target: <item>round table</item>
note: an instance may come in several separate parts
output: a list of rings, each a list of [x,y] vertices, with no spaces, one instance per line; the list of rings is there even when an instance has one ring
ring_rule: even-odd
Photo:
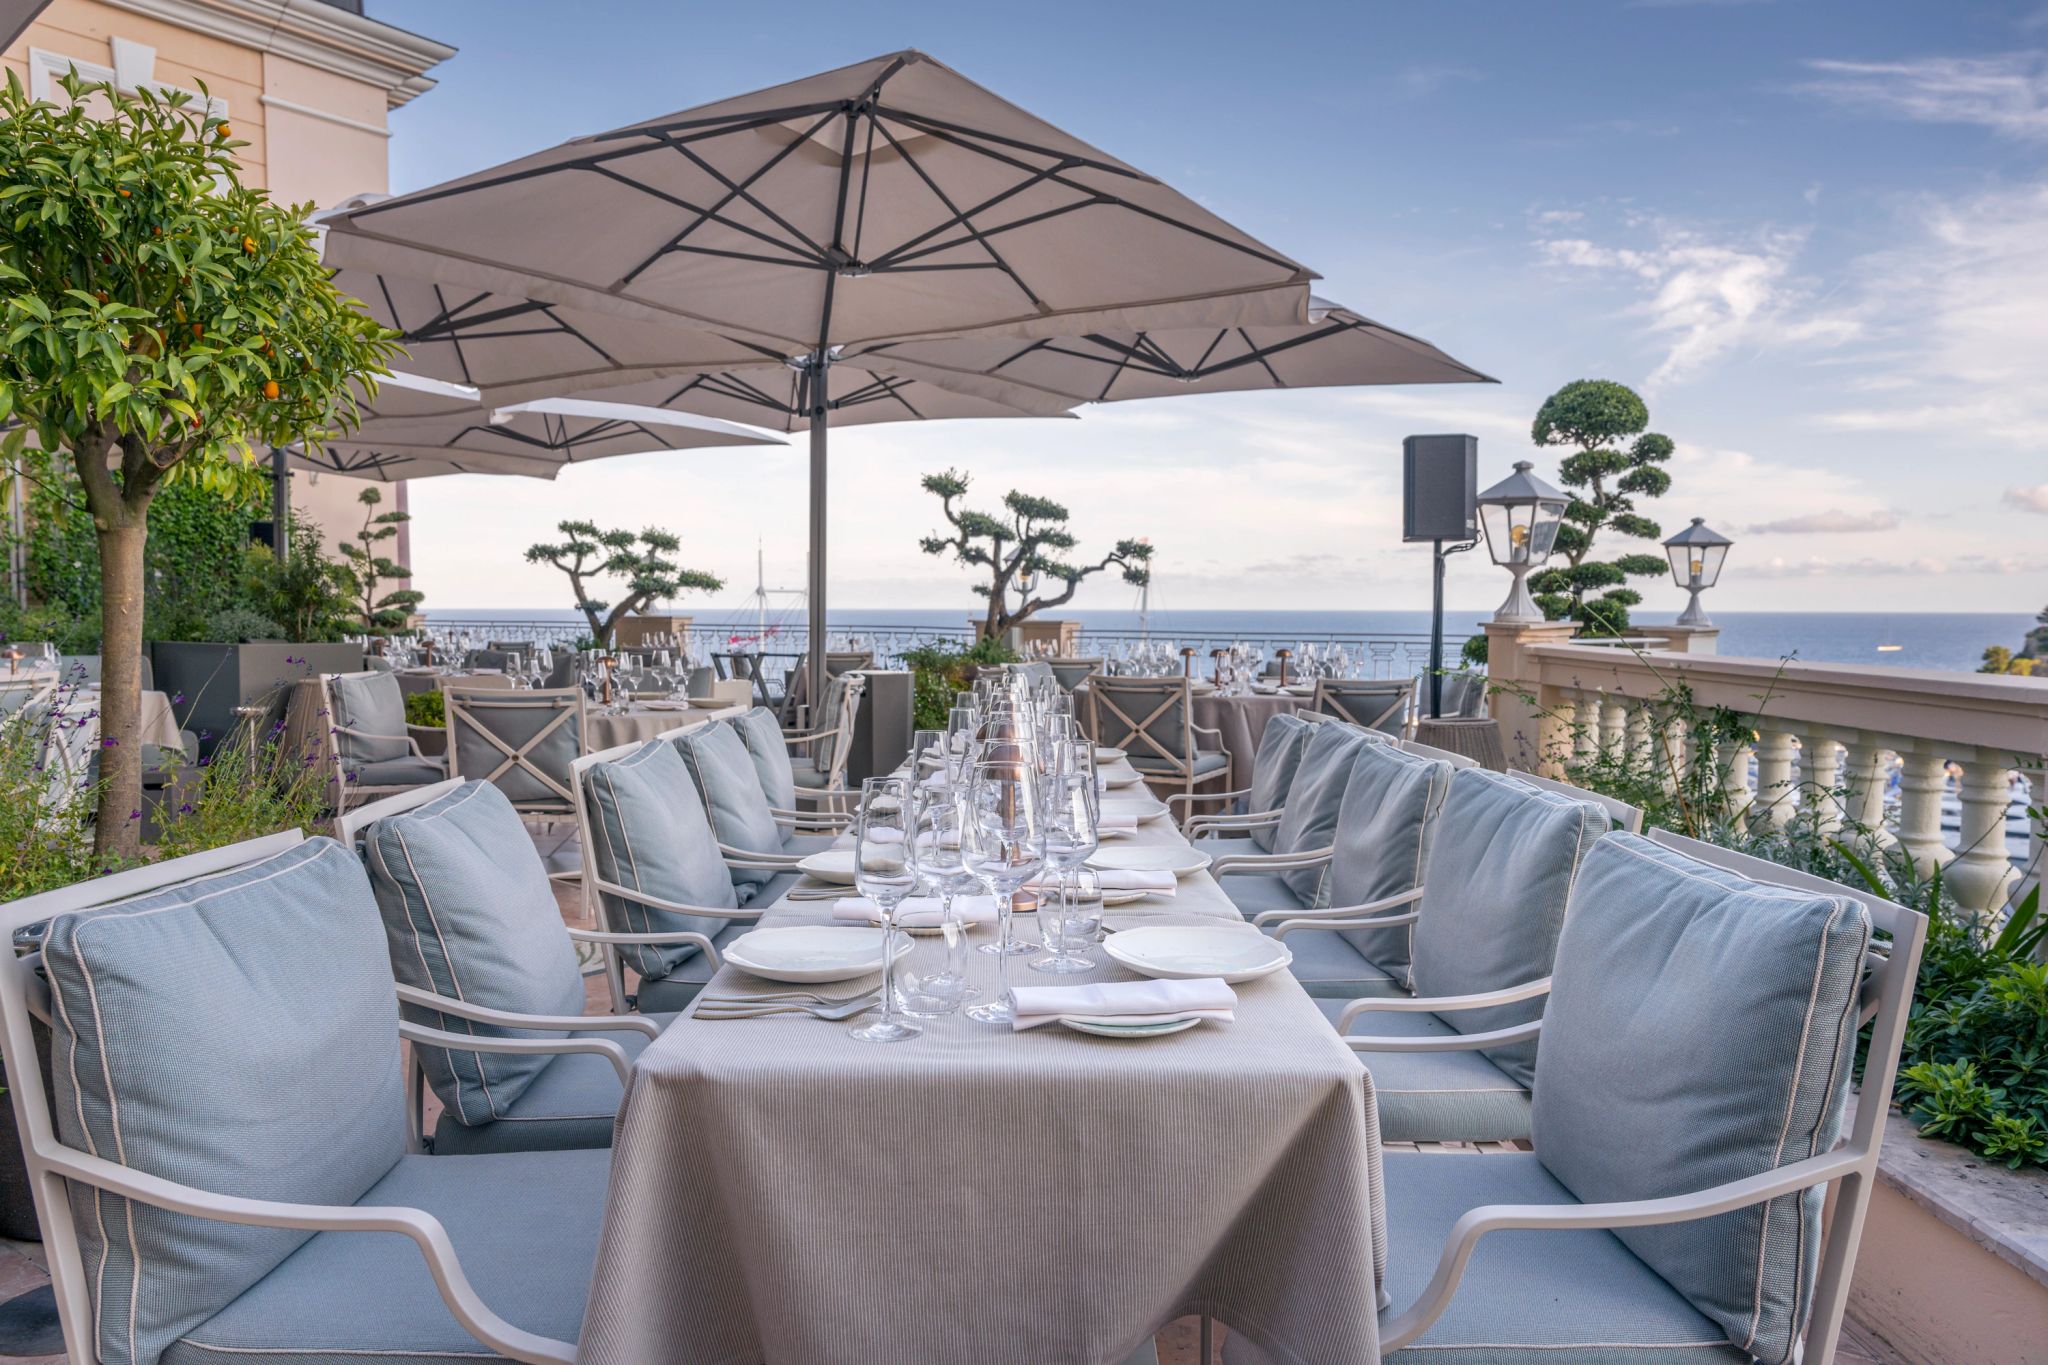
[[[1192,717],[1194,726],[1221,732],[1224,749],[1230,754],[1232,762],[1231,788],[1240,789],[1250,786],[1256,753],[1267,724],[1274,716],[1306,709],[1309,698],[1284,694],[1221,695],[1197,692],[1192,699]],[[1198,744],[1211,743],[1205,737],[1197,736]]]
[[[592,702],[585,714],[584,752],[596,752],[631,743],[639,743],[716,714],[718,709],[693,705],[682,707],[666,703],[633,703],[624,712],[613,714]]]

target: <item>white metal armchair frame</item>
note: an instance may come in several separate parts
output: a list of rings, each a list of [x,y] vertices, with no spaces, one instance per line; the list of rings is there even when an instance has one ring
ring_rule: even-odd
[[[1135,768],[1149,785],[1155,781],[1181,784],[1182,792],[1167,797],[1170,806],[1175,795],[1192,797],[1197,787],[1219,779],[1224,790],[1233,787],[1232,761],[1220,731],[1193,724],[1193,690],[1187,678],[1162,680],[1115,678],[1097,672],[1087,680],[1088,706],[1088,730],[1098,744],[1107,744],[1102,726],[1105,712],[1126,730],[1118,745],[1127,756],[1166,763],[1166,770]],[[1200,749],[1197,736],[1214,740],[1213,748],[1205,752],[1224,754],[1223,767],[1197,776],[1195,766]],[[1112,694],[1138,695],[1155,690],[1160,693],[1158,702],[1141,716],[1134,715],[1135,706],[1128,710]],[[1178,753],[1155,732],[1154,726],[1169,725],[1176,706],[1181,717]]]
[[[808,761],[824,775],[822,788],[797,788],[796,799],[800,804],[808,800],[814,803],[815,811],[803,815],[804,823],[816,823],[815,816],[850,815],[850,802],[860,794],[846,789],[845,780],[855,727],[864,696],[866,680],[858,671],[836,674],[828,680],[827,686],[840,685],[842,690],[838,714],[832,726],[801,733],[784,732],[784,741],[794,754],[807,752]],[[816,763],[820,747],[826,740],[834,740],[832,761],[828,766]],[[795,813],[778,811],[778,815]]]
[[[50,1023],[50,990],[39,974],[40,953],[0,961],[0,1033],[12,1102],[70,1365],[97,1365],[90,1286],[66,1189],[69,1181],[198,1218],[231,1224],[319,1231],[399,1233],[417,1245],[443,1301],[458,1323],[486,1348],[527,1365],[573,1365],[575,1345],[525,1331],[500,1317],[475,1293],[443,1223],[425,1210],[402,1206],[313,1205],[225,1195],[159,1177],[65,1145],[56,1134],[34,1042],[31,1017]],[[304,840],[295,830],[121,873],[14,902],[0,910],[0,932],[7,934],[54,916],[110,904],[199,877],[217,875],[285,852]],[[400,1038],[438,1046],[451,1040],[474,1051],[482,1042],[521,1044],[501,1051],[601,1051],[623,1065],[623,1050],[604,1040],[467,1039],[400,1022]]]
[[[1875,896],[1765,861],[1653,829],[1649,839],[1712,865],[1769,884],[1850,897],[1866,906],[1877,934],[1866,956],[1859,1017],[1872,1030],[1855,1118],[1848,1135],[1833,1151],[1713,1188],[1655,1199],[1580,1205],[1485,1205],[1468,1210],[1453,1224],[1432,1279],[1412,1305],[1381,1318],[1381,1348],[1393,1352],[1419,1339],[1447,1308],[1483,1235],[1504,1230],[1616,1229],[1700,1220],[1821,1185],[1839,1184],[1828,1218],[1825,1247],[1812,1295],[1803,1358],[1809,1365],[1828,1365],[1835,1353],[1897,1072],[1902,1040],[1927,927],[1926,916]],[[1354,1040],[1376,1044],[1371,1050],[1414,1051],[1483,1048],[1540,1036],[1541,1020],[1520,1027],[1448,1038]],[[1548,992],[1548,979],[1484,996],[1353,1002],[1367,1009],[1440,1010],[1510,1003]],[[1346,1020],[1363,1010],[1346,1009]]]
[[[584,695],[580,688],[536,689],[509,692],[498,688],[473,689],[453,681],[442,686],[447,732],[447,748],[450,776],[496,783],[507,774],[517,772],[532,778],[554,794],[554,799],[536,798],[514,801],[514,807],[523,813],[568,814],[573,808],[573,793],[562,780],[535,762],[532,756],[550,737],[574,721],[580,752],[587,729]],[[494,713],[520,713],[555,711],[555,715],[517,746],[492,729],[486,720]],[[459,734],[467,732],[481,737],[495,751],[496,765],[487,773],[462,774],[459,769]]]
[[[1397,684],[1386,680],[1346,680],[1318,678],[1309,708],[1313,712],[1386,733],[1385,723],[1398,716],[1403,719],[1397,729],[1404,735],[1408,729],[1408,714],[1414,698],[1415,682],[1411,679]],[[1358,694],[1362,694],[1369,700],[1362,703]]]
[[[737,920],[757,919],[761,914],[760,906],[732,907],[697,906],[669,901],[598,876],[593,850],[598,835],[585,792],[585,773],[597,765],[622,759],[642,748],[645,741],[636,741],[582,756],[572,766],[573,809],[584,854],[585,871],[581,880],[583,917],[593,926],[605,923],[599,896],[606,893],[665,911],[688,916]],[[660,947],[687,944],[696,946],[715,970],[724,962],[710,936],[691,931],[623,932],[569,927],[571,940],[596,945],[604,956],[607,984],[615,1014],[627,1014],[628,999],[619,949],[632,946]],[[719,845],[728,867],[785,869],[799,860],[793,856],[748,854]],[[714,722],[699,721],[656,736],[663,743]]]
[[[322,743],[332,770],[331,779],[335,789],[332,809],[342,814],[354,800],[415,790],[417,784],[367,785],[351,780],[340,737],[346,735],[354,738],[401,741],[406,744],[410,757],[427,758],[412,732],[416,728],[408,723],[404,735],[375,735],[339,724],[336,719],[332,683],[339,679],[388,678],[396,688],[395,676],[372,669],[348,674],[321,674],[318,679],[320,714],[328,722],[323,728]]]
[[[1643,822],[1643,813],[1641,809],[1614,797],[1579,787],[1563,781],[1544,777],[1526,771],[1510,768],[1507,774],[1518,780],[1573,799],[1599,805],[1607,812],[1615,829],[1630,833],[1641,833]]]

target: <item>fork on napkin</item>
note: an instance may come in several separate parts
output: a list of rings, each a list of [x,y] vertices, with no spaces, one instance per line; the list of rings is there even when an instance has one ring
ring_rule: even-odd
[[[903,929],[932,929],[940,926],[943,906],[940,898],[933,896],[911,896],[899,903],[894,918],[896,926]],[[995,923],[998,916],[993,897],[985,895],[955,896],[954,907],[968,928]],[[879,909],[872,900],[861,897],[843,897],[835,901],[833,915],[835,919],[860,923],[880,925]]]
[[[1124,869],[1093,869],[1102,891],[1134,891],[1169,897],[1176,894],[1179,879],[1173,872]],[[1027,890],[1039,890],[1039,883],[1035,880],[1025,886]]]
[[[1021,1031],[1056,1022],[1065,1017],[1112,1020],[1121,1024],[1163,1023],[1191,1018],[1233,1020],[1236,994],[1224,980],[1212,977],[1181,980],[1114,981],[1067,986],[1017,986],[1008,993],[1014,1009],[1014,1030]]]

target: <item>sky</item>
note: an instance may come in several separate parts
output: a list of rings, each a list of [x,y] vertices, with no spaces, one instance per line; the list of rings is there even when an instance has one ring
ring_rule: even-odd
[[[969,571],[917,550],[941,519],[918,476],[950,467],[969,473],[978,505],[1014,487],[1068,504],[1083,556],[1139,534],[1154,542],[1157,607],[1389,609],[1427,605],[1428,552],[1400,542],[1400,440],[1413,432],[1476,434],[1482,487],[1526,457],[1553,478],[1559,452],[1531,446],[1529,424],[1545,396],[1576,378],[1618,379],[1644,394],[1654,429],[1676,441],[1670,494],[1642,508],[1670,534],[1698,515],[1737,542],[1709,605],[1717,609],[2037,611],[2048,599],[2048,10],[2043,0],[1522,0],[1353,3],[1045,0],[1030,6],[494,0],[369,0],[372,16],[457,46],[435,89],[392,114],[392,190],[416,189],[576,137],[912,46],[1169,184],[1323,275],[1316,292],[1435,344],[1502,383],[1209,396],[1088,407],[1076,421],[905,423],[834,432],[830,574],[835,607],[965,607]],[[806,452],[791,447],[630,456],[568,471],[558,482],[463,477],[412,484],[414,583],[441,609],[569,606],[565,579],[520,557],[564,516],[679,532],[686,562],[751,589],[758,543],[771,588],[802,583]],[[1475,553],[1452,561],[1449,601],[1483,609],[1505,593],[1506,576]],[[1085,584],[1075,606],[1125,608],[1133,593],[1110,573]],[[1669,580],[1640,582],[1648,609],[1676,609],[1684,595]],[[1601,550],[1650,549],[1609,535]]]

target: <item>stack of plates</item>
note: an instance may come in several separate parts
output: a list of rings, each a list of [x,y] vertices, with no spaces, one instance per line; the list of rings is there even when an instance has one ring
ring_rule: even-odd
[[[1285,969],[1293,958],[1286,944],[1249,927],[1220,924],[1215,926],[1151,925],[1112,933],[1101,942],[1105,953],[1120,964],[1143,975],[1163,979],[1190,979],[1216,977],[1233,984],[1256,979]]]

